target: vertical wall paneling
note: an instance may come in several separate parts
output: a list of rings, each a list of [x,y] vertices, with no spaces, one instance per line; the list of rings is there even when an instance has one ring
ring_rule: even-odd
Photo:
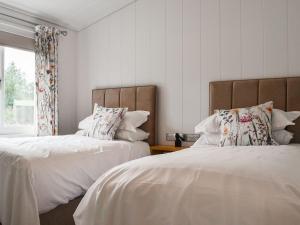
[[[157,125],[159,131],[158,140],[161,143],[165,141],[166,126],[166,122],[167,114],[168,110],[165,103],[166,102],[165,83],[166,59],[166,53],[165,49],[166,43],[166,6],[166,0],[152,0],[149,10],[151,10],[150,25],[149,23],[150,29],[150,72],[151,76],[149,77],[147,81],[152,84],[156,84],[158,87],[158,96],[157,100],[158,110],[157,114],[158,118]]]
[[[221,63],[222,75],[221,73],[222,78],[231,79],[237,79],[241,78],[241,66],[242,68],[241,59],[241,10],[240,12],[241,6],[241,0],[220,0],[221,32]]]
[[[122,86],[154,84],[158,86],[158,139],[160,144],[166,144],[165,133],[176,131],[192,132],[194,126],[208,115],[209,95],[209,81],[219,80],[242,79],[281,76],[300,75],[300,0],[138,0],[133,3],[78,33],[78,56],[77,121],[89,115],[91,111],[90,100],[92,88],[99,87]]]
[[[126,8],[120,11],[121,29],[120,34],[121,42],[120,53],[121,63],[120,67],[121,75],[121,85],[123,86],[127,86],[131,85],[135,83],[135,5],[131,5]]]
[[[109,44],[110,49],[109,68],[109,76],[108,78],[111,86],[120,86],[121,84],[121,57],[120,53],[121,47],[121,18],[121,14],[119,13],[115,13],[117,14],[114,14],[109,18],[110,22],[110,33],[109,31],[110,37],[110,46]]]
[[[287,74],[287,27],[287,0],[263,0],[264,20],[264,58],[264,62],[265,64],[264,69],[264,73],[269,77],[273,76],[278,76],[282,75]]]
[[[90,47],[85,45],[85,43],[87,43],[89,35],[87,34],[89,30],[85,30],[79,34],[78,39],[78,62],[77,66],[78,66],[77,74],[78,72],[77,79],[77,122],[85,117],[85,116],[89,115],[90,112],[88,108],[89,107],[87,99],[91,96],[91,93],[89,85],[89,75],[91,72],[89,69],[88,55],[88,51],[86,49]]]
[[[299,75],[300,67],[300,20],[299,16],[300,8],[300,1],[298,0],[287,0],[288,8],[288,27],[287,31],[288,41],[288,72],[293,75]]]
[[[167,0],[166,9],[166,71],[166,83],[164,87],[166,92],[165,99],[166,100],[165,104],[167,109],[168,109],[166,119],[166,131],[178,131],[182,130],[182,112],[183,108],[182,101],[182,41],[182,9],[183,4],[182,0]]]
[[[136,2],[136,46],[135,44],[136,52],[136,84],[147,84],[149,78],[151,80],[151,72],[150,65],[151,67],[150,54],[150,32],[151,10],[151,5],[152,1],[146,0],[140,0]]]
[[[263,21],[262,0],[251,0],[253,1],[245,0],[241,0],[241,29],[242,37],[241,35],[242,45],[242,72],[243,78],[257,78],[263,76],[263,60],[264,62],[263,55]]]
[[[201,92],[200,96],[201,100],[201,119],[204,119],[208,114],[209,95],[208,97],[209,88],[208,85],[210,81],[220,80],[220,67],[220,22],[219,24],[220,19],[219,8],[220,0],[201,0],[201,63]]]
[[[99,59],[99,62],[102,61],[102,60],[99,54],[97,58],[97,56],[96,51],[90,51],[91,46],[87,46],[88,48],[86,52],[85,51],[85,56],[84,61],[88,68],[86,68],[87,72],[87,73],[85,76],[85,81],[90,89],[91,87],[91,81],[95,79],[93,79],[95,72],[96,67],[97,69],[97,63]],[[90,41],[92,44],[96,44],[97,43],[93,40],[95,39],[90,37],[94,36],[97,37],[100,39],[104,38],[104,37],[101,32],[103,30],[95,29],[93,30],[89,30],[85,33],[89,34],[85,36],[86,40],[86,41]],[[101,79],[101,77],[97,77],[95,81],[96,82],[98,83]],[[101,49],[101,45],[97,45],[96,47],[99,51]],[[82,46],[83,48],[86,46]]]
[[[88,74],[90,78],[90,85],[91,89],[96,88],[100,88],[106,86],[112,86],[109,76],[111,76],[110,69],[111,63],[110,58],[111,60],[110,49],[110,20],[106,19],[101,21],[97,25],[94,30],[95,34],[90,36],[89,44],[90,43],[89,47],[86,51],[90,52],[92,54],[92,58],[90,60],[94,61],[92,66],[93,67],[92,71]],[[82,60],[87,60],[82,57],[81,61]],[[91,29],[87,30],[90,31]],[[90,103],[90,101],[87,102]]]
[[[149,48],[150,56],[149,62],[150,68],[150,73],[151,75],[149,80],[153,83],[160,85],[164,84],[165,76],[165,48],[166,42],[165,44],[166,23],[165,18],[166,4],[166,0],[152,0],[150,5],[148,9],[150,12],[150,21],[148,25],[150,30],[150,50]]]
[[[201,0],[184,0],[183,3],[183,65],[182,63],[183,71],[183,132],[193,132],[195,124],[199,123],[200,119],[200,109],[201,99],[195,97],[200,95],[200,80],[201,70],[200,72],[201,64],[201,53],[200,49],[201,41],[201,37],[200,33],[201,25],[200,20],[201,16]]]

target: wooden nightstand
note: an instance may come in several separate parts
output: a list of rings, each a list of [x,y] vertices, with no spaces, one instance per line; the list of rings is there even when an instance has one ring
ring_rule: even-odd
[[[151,153],[152,155],[161,154],[173,152],[185,149],[186,148],[188,147],[182,147],[168,146],[160,145],[156,145],[154,146],[150,146]]]

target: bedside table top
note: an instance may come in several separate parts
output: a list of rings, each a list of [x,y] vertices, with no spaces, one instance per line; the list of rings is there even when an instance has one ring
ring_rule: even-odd
[[[157,145],[153,146],[150,146],[151,151],[158,151],[171,152],[178,151],[186,148],[188,147],[177,147],[169,145]]]

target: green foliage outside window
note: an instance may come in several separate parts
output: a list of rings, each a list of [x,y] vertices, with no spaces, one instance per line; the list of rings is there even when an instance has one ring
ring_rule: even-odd
[[[5,114],[4,118],[6,122],[6,123],[11,124],[15,123],[14,118],[13,109],[15,100],[33,100],[34,98],[34,82],[27,82],[26,77],[25,79],[25,74],[17,68],[14,62],[13,62],[5,69],[4,74],[5,80],[4,78],[5,86],[4,84],[5,94]]]

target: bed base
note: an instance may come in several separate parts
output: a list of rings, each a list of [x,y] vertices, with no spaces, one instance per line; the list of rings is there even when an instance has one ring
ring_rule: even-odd
[[[74,218],[73,220],[73,215],[82,198],[82,196],[71,201],[67,204],[61,205],[50,211],[46,213],[40,215],[40,225],[75,225]]]
[[[82,196],[71,201],[67,204],[63,204],[48,212],[40,215],[40,225],[75,225],[74,218],[73,220],[73,215],[82,198]],[[2,225],[1,221],[0,225]]]

